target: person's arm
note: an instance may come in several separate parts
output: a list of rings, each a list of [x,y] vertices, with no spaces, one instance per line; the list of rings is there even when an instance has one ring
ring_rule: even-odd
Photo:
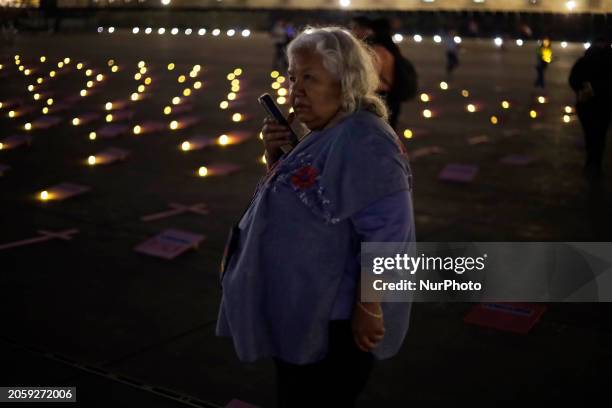
[[[393,57],[387,49],[380,45],[372,45],[372,48],[375,53],[374,64],[376,70],[380,79],[380,83],[377,91],[384,92],[389,91],[392,85],[393,78],[389,76],[389,72],[392,71]]]
[[[358,212],[351,220],[356,232],[362,242],[405,242],[413,240],[414,235],[413,226],[411,196],[409,190],[402,190],[381,199]],[[362,351],[368,351],[375,347],[384,338],[384,319],[380,302],[361,302],[361,286],[357,284],[357,302],[354,309],[353,320],[353,330],[356,343]]]

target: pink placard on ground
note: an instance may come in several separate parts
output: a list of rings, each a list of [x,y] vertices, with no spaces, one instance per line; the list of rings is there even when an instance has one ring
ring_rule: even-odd
[[[82,98],[79,94],[74,94],[76,95],[71,95],[66,97],[64,100],[66,103],[71,104],[73,104],[82,101],[83,96]],[[91,91],[92,90],[88,90],[88,95]]]
[[[113,117],[113,121],[120,121],[132,118],[134,112],[130,110],[118,110],[110,113]]]
[[[438,179],[444,181],[456,182],[465,183],[471,183],[475,178],[477,174],[479,169],[477,165],[457,164],[447,164],[438,175]]]
[[[13,98],[15,99],[10,99],[1,101],[2,103],[2,108],[5,109],[13,108],[18,106],[22,105],[23,101],[23,99],[19,98]]]
[[[55,185],[47,189],[48,194],[52,200],[62,200],[88,192],[92,189],[87,186],[77,184],[69,183],[60,183],[62,184]]]
[[[241,91],[236,95],[236,99],[229,101],[229,107],[232,109],[240,109],[247,105],[245,97],[241,89]],[[284,112],[286,115],[286,110]],[[242,90],[242,85],[241,88]]]
[[[257,406],[252,405],[237,399],[233,399],[224,407],[227,408],[257,408]]]
[[[33,122],[32,123],[32,128],[37,129],[47,129],[57,125],[62,122],[62,118],[58,116],[42,116],[37,119]]]
[[[506,137],[512,137],[517,136],[521,134],[520,130],[515,128],[511,128],[513,129],[506,129],[502,130],[502,134]]]
[[[168,229],[136,246],[134,249],[137,252],[144,254],[169,260],[173,259],[185,252],[191,249],[196,249],[205,238],[205,236],[181,230],[173,229]]]
[[[125,160],[129,156],[130,152],[127,150],[119,148],[110,147],[100,152],[95,155],[96,159],[96,164],[110,164],[114,162]]]
[[[238,165],[230,163],[215,163],[207,166],[208,172],[207,176],[213,176],[228,175],[237,172],[241,167]]]
[[[414,160],[421,157],[428,156],[434,154],[438,154],[443,152],[443,149],[438,146],[426,146],[428,147],[424,147],[413,150],[408,152],[410,159]]]
[[[193,105],[191,104],[186,104],[188,103],[184,104],[181,104],[172,106],[172,113],[175,114],[180,113],[191,112],[193,109]]]
[[[141,127],[141,134],[158,132],[166,130],[168,125],[164,122],[156,121],[145,121],[140,125]]]
[[[121,110],[125,108],[128,104],[130,102],[123,100],[120,100],[116,101],[111,101],[113,110]]]
[[[477,325],[494,329],[522,334],[527,334],[537,323],[548,307],[542,304],[518,303],[481,303],[473,307],[464,318],[465,323]]]
[[[32,141],[32,137],[30,135],[22,134],[18,134],[16,135],[12,135],[1,140],[0,141],[2,143],[2,147],[0,150],[4,150],[13,149],[23,145],[30,145]]]
[[[228,131],[230,132],[226,133],[229,137],[231,142],[231,144],[239,144],[244,142],[248,140],[251,136],[252,135],[245,131]]]
[[[65,111],[72,107],[73,105],[69,103],[62,102],[58,102],[53,104],[53,105],[49,107],[49,112],[54,114],[58,112]]]
[[[200,121],[200,118],[196,116],[185,116],[175,119],[179,122],[179,127],[182,129],[192,126],[196,124]]]
[[[127,125],[117,124],[111,124],[102,127],[96,131],[96,135],[105,138],[113,138],[125,134],[129,131],[129,127]]]
[[[3,176],[9,169],[10,171],[11,166],[2,164],[0,164],[0,176]]]
[[[500,163],[505,164],[517,166],[526,166],[530,164],[536,160],[536,158],[530,155],[516,154],[511,154],[500,159]]]
[[[226,133],[227,139],[224,139],[227,144],[225,145],[221,145],[220,143],[221,139],[218,137],[194,136],[186,140],[189,144],[189,150],[196,150],[215,145],[221,146],[229,146],[242,143],[247,140],[248,140],[249,136],[247,132],[233,132],[229,133]]]
[[[486,135],[481,135],[477,136],[471,137],[467,139],[467,143],[470,145],[476,145],[480,144],[489,143],[490,142],[490,138]]]
[[[35,107],[31,105],[21,105],[19,106],[14,108],[17,117],[26,115],[36,110],[36,107]]]
[[[96,112],[89,112],[81,114],[80,114],[75,117],[79,118],[80,125],[84,125],[96,120],[97,120],[102,116],[100,113]]]
[[[560,125],[555,125],[547,123],[535,123],[531,125],[531,129],[534,130],[544,130],[553,131],[558,129]]]
[[[202,136],[196,136],[186,140],[189,144],[189,149],[187,150],[198,150],[209,146],[216,145],[218,140],[217,138],[208,137]]]

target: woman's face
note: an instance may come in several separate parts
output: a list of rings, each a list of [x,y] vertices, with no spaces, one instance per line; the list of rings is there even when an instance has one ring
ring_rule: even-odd
[[[322,57],[314,51],[298,51],[290,58],[288,71],[290,84],[289,94],[290,102],[294,109],[297,118],[311,130],[317,130],[326,126],[341,108],[342,100],[341,83],[330,74],[323,65]]]

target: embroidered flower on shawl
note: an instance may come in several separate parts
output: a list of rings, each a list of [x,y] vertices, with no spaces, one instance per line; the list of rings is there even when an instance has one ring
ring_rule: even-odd
[[[321,218],[328,224],[335,224],[340,220],[333,216],[329,208],[330,200],[326,197],[324,187],[320,185],[320,180],[321,176],[319,170],[313,166],[313,159],[311,155],[305,152],[300,152],[295,156],[285,160],[276,167],[274,175],[270,179],[269,183],[273,184],[272,191],[276,191],[280,184],[290,185],[292,189],[297,195],[301,202],[307,206],[315,215]]]
[[[302,190],[307,189],[314,185],[316,181],[318,173],[314,167],[310,166],[304,166],[294,172],[291,178],[291,181],[294,186]]]

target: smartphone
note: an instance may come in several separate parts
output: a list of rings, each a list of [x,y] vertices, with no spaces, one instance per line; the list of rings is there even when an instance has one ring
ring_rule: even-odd
[[[276,104],[273,99],[269,94],[265,93],[258,98],[259,103],[263,106],[269,116],[280,124],[285,126],[289,128],[290,132],[289,139],[289,143],[291,148],[295,147],[300,141],[295,133],[291,128],[290,124],[284,116],[279,108]]]

